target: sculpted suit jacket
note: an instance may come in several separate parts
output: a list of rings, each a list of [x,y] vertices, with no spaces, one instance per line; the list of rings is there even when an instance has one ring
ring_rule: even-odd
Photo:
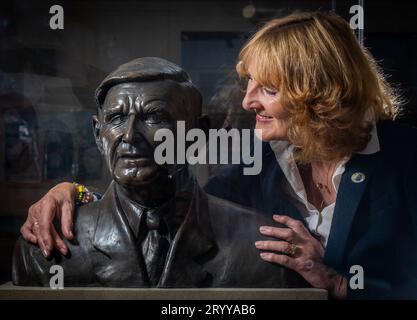
[[[255,213],[221,199],[208,195],[199,188],[197,184],[193,182],[191,206],[171,245],[158,287],[307,287],[308,285],[299,275],[288,269],[262,261],[254,244],[256,240],[267,239],[259,234],[259,225],[273,225],[272,219]],[[43,257],[39,248],[26,242],[20,237],[15,248],[13,264],[13,281],[14,285],[35,286],[49,286],[49,267],[57,263],[64,268],[64,286],[149,287],[145,274],[143,258],[138,252],[137,246],[125,216],[120,207],[113,182],[101,200],[79,208],[75,216],[75,238],[77,243],[67,243],[71,254],[65,257],[56,252],[52,259],[47,260]]]
[[[370,155],[355,154],[348,162],[340,183],[329,238],[325,250],[324,263],[350,279],[356,273],[350,272],[351,266],[360,265],[364,272],[364,289],[354,289],[348,286],[348,298],[417,298],[417,129],[404,125],[387,121],[378,124],[377,129],[380,146],[380,151]],[[263,143],[263,163],[262,172],[256,176],[243,176],[242,165],[231,166],[210,180],[204,188],[206,192],[255,209],[269,216],[276,213],[296,217],[303,219],[294,206],[281,190],[281,182],[285,177],[268,142]],[[364,181],[355,184],[352,177],[357,172],[363,173],[365,177]]]

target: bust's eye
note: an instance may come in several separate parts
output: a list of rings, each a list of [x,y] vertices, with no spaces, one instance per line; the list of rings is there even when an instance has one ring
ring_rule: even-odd
[[[151,124],[157,124],[163,121],[164,119],[163,114],[158,112],[151,112],[153,113],[144,114],[144,116],[143,116],[146,123]]]
[[[115,125],[121,124],[123,121],[125,117],[125,116],[121,114],[117,114],[115,115],[110,118],[110,122]]]

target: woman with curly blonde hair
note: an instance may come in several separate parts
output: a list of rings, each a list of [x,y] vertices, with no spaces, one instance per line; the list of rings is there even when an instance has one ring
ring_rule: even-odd
[[[336,15],[317,13],[297,13],[281,19],[272,20],[253,36],[241,51],[237,68],[238,74],[243,78],[248,78],[249,84],[244,104],[245,109],[259,110],[251,99],[257,86],[261,86],[274,104],[280,104],[278,118],[281,122],[271,122],[259,117],[256,127],[264,130],[262,140],[268,140],[285,138],[295,146],[294,159],[301,163],[322,162],[336,162],[364,149],[368,143],[373,122],[385,119],[393,119],[398,111],[398,100],[391,89],[386,83],[374,60],[366,50],[360,46],[346,21]],[[285,125],[281,126],[284,119],[288,119]]]
[[[338,298],[401,297],[417,297],[416,230],[417,206],[415,195],[417,188],[417,131],[394,123],[399,110],[400,99],[387,83],[373,58],[358,42],[348,23],[336,14],[316,12],[298,12],[282,18],[270,21],[254,35],[241,50],[236,68],[239,76],[247,82],[243,108],[256,114],[256,129],[261,129],[260,139],[266,142],[262,173],[256,178],[242,176],[236,167],[210,181],[204,189],[209,193],[253,207],[264,212],[281,214],[273,216],[275,221],[283,224],[288,228],[262,227],[260,233],[277,238],[273,241],[259,241],[255,244],[263,260],[283,265],[298,272],[314,287],[327,289],[331,296]],[[359,266],[365,283],[355,287],[351,272]]]
[[[243,165],[234,165],[208,181],[205,187],[207,192],[273,216],[282,227],[262,226],[259,232],[271,237],[271,241],[259,241],[254,244],[260,251],[260,258],[268,262],[283,265],[298,272],[314,287],[326,289],[334,298],[417,298],[417,130],[394,122],[399,110],[399,99],[387,83],[373,58],[358,42],[348,23],[336,14],[316,12],[299,12],[270,21],[250,38],[241,51],[236,69],[240,77],[247,81],[243,109],[253,112],[263,145],[262,172],[256,176],[246,176],[242,174]],[[56,213],[52,208],[59,208],[71,201],[74,193],[71,183],[56,187],[30,209],[28,218],[22,229],[22,234],[29,241],[36,242],[38,238],[59,249],[58,240],[53,241],[50,224]],[[66,214],[63,223],[64,235],[70,237],[71,214]],[[40,221],[42,232],[33,233],[33,221]]]

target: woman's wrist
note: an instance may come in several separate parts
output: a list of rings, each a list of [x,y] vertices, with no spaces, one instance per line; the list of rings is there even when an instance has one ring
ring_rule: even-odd
[[[332,278],[330,286],[328,289],[329,294],[334,298],[339,299],[345,299],[347,295],[347,279],[339,274],[338,274],[333,277]]]

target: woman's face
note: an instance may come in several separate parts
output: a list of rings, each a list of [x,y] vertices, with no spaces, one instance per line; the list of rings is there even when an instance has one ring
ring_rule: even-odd
[[[243,108],[248,111],[253,110],[256,114],[256,129],[262,129],[262,134],[259,138],[264,141],[279,140],[287,140],[288,116],[281,103],[280,93],[277,89],[264,87],[252,78],[253,64],[249,64],[248,70],[249,76],[246,93],[242,103]]]

